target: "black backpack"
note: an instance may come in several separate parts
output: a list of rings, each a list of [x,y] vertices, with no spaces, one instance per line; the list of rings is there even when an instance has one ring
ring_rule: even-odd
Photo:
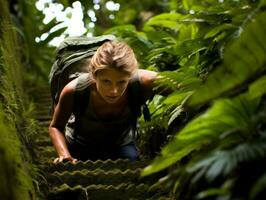
[[[53,106],[57,104],[59,99],[60,94],[65,85],[71,81],[79,76],[80,74],[89,72],[87,66],[90,60],[97,50],[104,42],[114,40],[116,36],[110,35],[102,35],[104,36],[92,37],[70,37],[65,39],[59,46],[56,51],[56,59],[51,69],[49,76],[50,89],[52,100]]]
[[[101,36],[88,38],[83,36],[66,38],[59,46],[56,51],[56,59],[52,67],[49,75],[50,91],[52,99],[52,111],[54,107],[58,102],[60,94],[65,85],[82,74],[89,72],[87,67],[90,60],[94,54],[97,50],[104,42],[114,40],[116,36],[110,35],[103,35]],[[146,104],[142,99],[140,82],[136,80],[129,91],[130,99],[129,103],[132,111],[137,118],[143,113],[145,120],[150,120],[150,114],[148,108]],[[85,97],[81,99],[86,99]],[[78,102],[79,100],[75,101]]]

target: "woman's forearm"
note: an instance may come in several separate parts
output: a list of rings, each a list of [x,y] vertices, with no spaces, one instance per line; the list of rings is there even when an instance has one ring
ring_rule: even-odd
[[[64,156],[68,157],[71,156],[69,151],[67,147],[66,140],[66,139],[64,135],[60,130],[54,127],[49,127],[49,131],[50,137],[55,148],[59,156]]]

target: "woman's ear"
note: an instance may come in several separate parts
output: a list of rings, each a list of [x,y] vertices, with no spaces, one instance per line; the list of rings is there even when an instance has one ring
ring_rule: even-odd
[[[97,77],[97,74],[96,73],[92,73],[92,77],[95,81]]]

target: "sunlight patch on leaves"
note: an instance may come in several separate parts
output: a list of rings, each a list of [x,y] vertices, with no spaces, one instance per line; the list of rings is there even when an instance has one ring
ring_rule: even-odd
[[[182,106],[179,106],[175,108],[170,115],[171,115],[170,120],[169,118],[168,125],[169,125],[181,114],[183,110]]]
[[[196,199],[206,199],[207,197],[211,198],[209,197],[213,197],[213,198],[218,195],[225,195],[229,192],[228,191],[222,188],[210,188],[210,189],[200,192],[196,197]]]
[[[172,20],[174,21],[179,20],[185,15],[178,13],[163,13],[158,15],[157,15],[153,17],[150,20],[149,18],[148,24],[151,23],[156,22],[154,21],[165,20]]]
[[[236,28],[234,25],[230,24],[224,24],[220,25],[210,30],[204,37],[204,39],[205,39],[216,36],[222,32],[226,30],[231,30],[232,28]]]

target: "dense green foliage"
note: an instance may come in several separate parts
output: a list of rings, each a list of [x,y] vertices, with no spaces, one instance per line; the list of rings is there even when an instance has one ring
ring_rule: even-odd
[[[30,134],[34,133],[34,122],[30,116],[31,111],[31,107],[26,98],[25,93],[23,93],[23,78],[22,63],[20,60],[21,56],[20,52],[21,50],[13,24],[11,22],[6,1],[1,1],[0,15],[0,25],[1,29],[0,34],[0,81],[1,85],[0,94],[0,136],[1,140],[0,149],[0,175],[1,179],[0,188],[0,199],[8,199],[12,200],[19,199],[35,199],[36,195],[33,183],[33,167],[30,155],[31,150],[32,150],[30,138]]]
[[[265,161],[265,90],[262,86],[265,80],[266,47],[265,34],[265,2],[250,3],[246,2],[234,7],[223,7],[219,9],[227,9],[220,13],[226,13],[226,20],[216,20],[217,24],[213,21],[207,29],[197,26],[198,30],[193,41],[197,40],[197,43],[190,46],[184,46],[189,40],[182,41],[178,38],[179,48],[171,50],[172,53],[182,50],[181,55],[186,55],[179,63],[180,68],[176,70],[177,74],[191,68],[196,70],[197,77],[204,81],[200,88],[197,83],[194,88],[185,82],[186,78],[186,72],[182,81],[176,74],[162,73],[166,81],[172,80],[170,85],[168,81],[164,83],[172,87],[177,82],[179,89],[162,102],[173,110],[169,123],[173,122],[184,110],[190,114],[190,120],[187,120],[184,129],[177,131],[173,140],[162,149],[161,155],[156,158],[151,166],[147,167],[142,174],[146,175],[158,171],[175,164],[168,176],[166,182],[171,183],[177,198],[182,199],[230,199],[239,198],[262,199],[265,195],[264,177]],[[201,20],[192,21],[208,21],[208,15],[204,16],[203,11],[198,10],[201,15]],[[192,16],[185,18],[192,20]],[[176,103],[176,108],[171,107]],[[209,50],[209,56],[205,57]],[[187,95],[182,95],[182,91]],[[192,54],[193,50],[197,52]]]
[[[19,1],[18,6],[20,10],[21,17],[17,16],[13,16],[16,29],[20,35],[21,40],[20,43],[21,47],[23,50],[22,56],[23,64],[26,68],[25,67],[25,71],[30,72],[25,74],[26,83],[30,85],[43,84],[47,84],[49,70],[53,60],[55,51],[55,48],[47,44],[53,39],[53,38],[59,36],[65,31],[65,27],[53,32],[44,40],[37,43],[35,41],[36,38],[44,33],[48,33],[55,25],[61,24],[54,19],[47,24],[43,24],[44,15],[36,9],[35,5],[35,1]]]

